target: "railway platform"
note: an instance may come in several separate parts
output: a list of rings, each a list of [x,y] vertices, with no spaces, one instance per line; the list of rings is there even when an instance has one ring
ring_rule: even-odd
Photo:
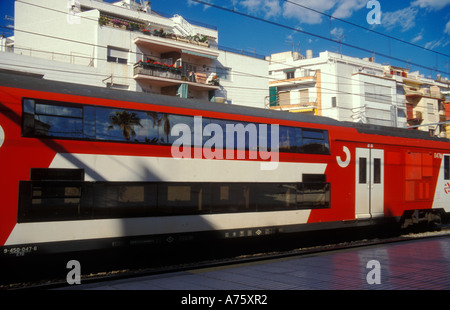
[[[284,290],[450,290],[450,236],[439,237],[413,240],[324,252],[293,257],[211,268],[188,270],[166,274],[139,277],[100,283],[75,285],[64,289],[101,290],[179,290],[190,291],[189,298],[196,297],[194,290]]]

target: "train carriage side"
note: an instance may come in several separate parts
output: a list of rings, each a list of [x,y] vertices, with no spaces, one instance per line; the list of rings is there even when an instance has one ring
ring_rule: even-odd
[[[26,78],[11,79],[0,74],[1,86],[0,105],[0,159],[2,170],[0,178],[4,204],[0,210],[0,254],[13,255],[45,250],[60,251],[62,244],[68,244],[65,250],[75,250],[75,243],[81,249],[192,240],[201,234],[211,238],[249,237],[285,232],[339,227],[346,223],[370,225],[381,219],[395,218],[407,226],[411,223],[432,219],[448,209],[450,192],[448,142],[416,138],[404,133],[394,135],[352,126],[325,118],[308,118],[291,114],[189,101],[189,105],[176,99],[66,84]],[[188,158],[174,159],[173,147],[178,138],[168,138],[176,123],[184,124],[179,128],[188,143],[178,150]],[[214,136],[207,129],[223,129],[221,153],[215,148],[204,149]],[[226,148],[227,126],[244,134],[243,142],[234,139],[230,153]],[[249,138],[252,133],[258,137],[262,131],[266,136],[265,145],[251,144]],[[269,152],[271,142],[278,142],[278,152]],[[126,118],[132,122],[125,126],[118,118]]]
[[[330,167],[328,176],[333,186],[334,197],[336,197],[336,191],[340,191],[338,201],[334,200],[334,205],[339,204],[341,199],[347,199],[347,204],[352,206],[348,211],[353,211],[354,218],[358,220],[372,220],[376,221],[394,219],[404,228],[416,224],[432,225],[448,218],[448,213],[450,209],[449,157],[450,147],[448,140],[427,137],[425,133],[413,131],[353,124],[348,125],[356,128],[358,132],[349,137],[347,133],[336,135],[333,143],[336,154],[336,164]],[[309,220],[318,221],[324,219],[327,214],[316,212]],[[347,180],[346,185],[339,189],[337,188],[343,180]]]
[[[254,236],[274,233],[293,226],[297,229],[308,220],[311,209],[330,208],[330,186],[324,174],[330,155],[327,130],[320,124],[300,123],[294,118],[278,118],[282,114],[230,107],[218,108],[193,102],[188,109],[176,100],[163,105],[149,102],[137,102],[144,97],[134,94],[26,78],[3,76],[1,101],[2,146],[0,153],[3,173],[1,177],[4,204],[0,212],[2,255],[23,255],[32,252],[71,250],[76,248],[64,244],[82,244],[81,249],[137,243],[157,243],[161,240],[188,239],[198,232],[220,232],[221,237]],[[199,127],[204,130],[204,121],[224,125],[275,125],[280,134],[291,135],[292,148],[282,145],[276,160],[276,169],[262,169],[261,152],[259,158],[250,158],[252,151],[244,145],[244,159],[238,158],[240,150],[234,148],[231,158],[209,159],[204,153],[194,157],[200,147],[188,148],[193,158],[174,160],[165,125],[170,121],[193,125],[189,129],[196,130],[195,116],[201,116]],[[140,124],[134,123],[135,129],[148,128],[145,136],[111,123],[117,116],[140,116]],[[158,135],[165,143],[154,143]],[[139,100],[131,101],[129,94]]]

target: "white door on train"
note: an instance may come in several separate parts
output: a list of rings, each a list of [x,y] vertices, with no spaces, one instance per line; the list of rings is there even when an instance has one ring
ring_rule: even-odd
[[[356,218],[366,218],[379,217],[384,215],[384,150],[380,149],[364,148],[356,148],[355,158],[356,160],[356,176],[355,180],[356,185],[355,190],[355,214]]]

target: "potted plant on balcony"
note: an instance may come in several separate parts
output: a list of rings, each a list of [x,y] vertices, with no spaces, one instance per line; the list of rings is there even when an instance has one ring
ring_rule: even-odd
[[[133,22],[130,22],[126,28],[128,29],[126,30],[134,31],[138,31],[140,30],[142,26],[137,23]]]
[[[220,84],[220,80],[218,76],[216,75],[214,75],[209,82],[210,85],[219,86]]]
[[[112,19],[111,22],[113,25],[115,27],[123,29],[127,29],[126,28],[129,24],[130,23],[117,19]]]
[[[99,25],[101,26],[108,25],[106,24],[110,23],[110,19],[108,17],[104,16],[100,16],[99,21]]]
[[[177,42],[178,41],[189,43],[189,39],[185,38],[184,36],[178,35],[176,37]]]
[[[162,28],[158,30],[156,29],[154,29],[152,34],[155,36],[161,37],[165,37],[165,34],[163,29]]]
[[[200,38],[199,37],[198,44],[206,47],[209,47],[208,37],[204,35]]]

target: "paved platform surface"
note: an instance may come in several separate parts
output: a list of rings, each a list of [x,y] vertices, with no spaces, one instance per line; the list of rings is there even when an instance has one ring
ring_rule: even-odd
[[[450,289],[450,236],[430,239],[425,239],[329,252],[325,253],[245,264],[206,269],[194,270],[120,280],[94,284],[78,285],[67,288],[70,289],[97,290],[446,290]]]

